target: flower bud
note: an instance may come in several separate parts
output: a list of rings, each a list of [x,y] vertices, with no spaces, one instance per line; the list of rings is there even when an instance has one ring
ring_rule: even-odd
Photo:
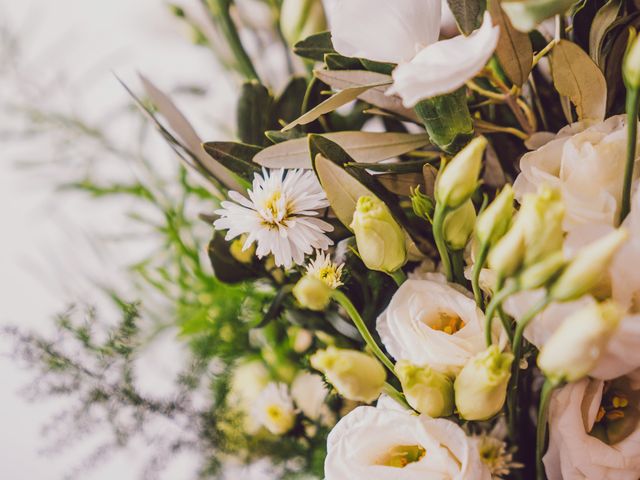
[[[332,346],[327,349],[318,351],[310,358],[311,366],[325,375],[327,381],[332,384],[339,394],[350,400],[370,403],[379,397],[386,380],[386,372],[380,362],[367,354],[355,350],[339,349]]]
[[[392,216],[387,206],[377,198],[369,196],[362,196],[358,200],[351,227],[355,234],[359,255],[369,270],[381,271],[391,273],[402,267],[407,262],[407,255],[404,232]]]
[[[514,208],[513,207],[514,193],[512,187],[507,184],[500,193],[493,201],[478,217],[476,228],[476,235],[481,245],[494,245],[507,231],[513,217]]]
[[[468,242],[473,232],[476,220],[476,212],[472,200],[468,200],[463,205],[447,215],[444,222],[443,228],[445,240],[449,248],[453,251],[464,249]]]
[[[525,241],[524,230],[521,224],[514,224],[512,228],[500,239],[490,251],[488,258],[488,264],[490,268],[503,278],[507,278],[515,274],[520,268],[524,259],[525,249]]]
[[[589,292],[596,287],[606,273],[613,256],[621,246],[628,239],[628,232],[621,228],[614,231],[580,250],[577,255],[569,264],[550,289],[550,297],[557,301],[570,301],[576,299]]]
[[[559,273],[567,263],[561,250],[550,255],[543,260],[525,269],[519,276],[519,283],[522,290],[531,290],[543,287],[555,276]]]
[[[640,41],[635,30],[631,30],[628,45],[623,62],[622,72],[625,84],[630,88],[636,89],[640,89]]]
[[[435,188],[435,195],[437,202],[449,208],[454,209],[459,207],[472,196],[478,185],[478,180],[480,171],[482,164],[482,160],[487,144],[486,138],[482,137],[476,137],[448,163],[438,177]]]
[[[433,216],[434,208],[434,203],[433,199],[426,195],[420,192],[420,187],[416,187],[415,189],[411,190],[411,195],[412,209],[416,216],[425,220],[431,221]]]
[[[497,346],[493,345],[485,351],[478,354],[467,362],[454,382],[455,398],[456,407],[461,417],[467,420],[486,420],[497,414],[503,407],[506,397],[506,392],[511,372],[511,367],[514,357],[509,353],[501,353]]]
[[[321,32],[327,29],[327,22],[323,5],[321,0],[283,0],[280,15],[280,26],[282,34],[289,45],[293,45],[299,41],[304,39],[313,34]]]
[[[417,411],[433,418],[449,416],[453,413],[454,401],[452,380],[445,374],[434,370],[427,366],[421,367],[415,366],[406,361],[402,360],[395,365],[395,371],[402,385],[403,392],[409,405]]]
[[[315,311],[323,311],[329,305],[333,291],[326,283],[311,275],[307,274],[300,279],[293,288],[293,295],[302,307]]]
[[[570,315],[560,326],[542,348],[538,357],[538,365],[547,377],[554,380],[571,382],[576,381],[588,375],[598,362],[611,336],[617,327],[621,319],[622,312],[612,301],[599,304],[595,303],[587,306]]]

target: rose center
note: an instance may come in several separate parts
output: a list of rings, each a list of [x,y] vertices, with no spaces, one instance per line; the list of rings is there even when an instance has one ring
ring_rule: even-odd
[[[420,461],[426,454],[426,450],[422,447],[418,445],[399,445],[391,448],[376,462],[377,465],[398,468],[403,468],[412,463]]]
[[[452,335],[456,333],[465,326],[465,322],[455,313],[450,311],[440,310],[439,311],[426,317],[423,321],[426,325],[435,330],[441,331],[447,334]]]

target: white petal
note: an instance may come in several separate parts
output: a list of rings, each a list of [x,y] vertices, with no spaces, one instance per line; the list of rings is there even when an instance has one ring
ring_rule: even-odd
[[[410,63],[403,64],[396,68],[393,73],[394,85],[388,90],[387,94],[398,94],[403,100],[404,107],[411,108],[424,99],[452,92],[462,86],[483,68],[492,55],[496,47],[499,36],[499,27],[492,26],[490,15],[486,12],[482,27],[467,37],[461,35],[448,40],[437,42],[421,51]]]
[[[410,61],[420,50],[436,41],[439,35],[441,10],[441,0],[339,0],[333,11],[332,41],[335,49],[344,56],[364,58],[375,61],[397,63]]]

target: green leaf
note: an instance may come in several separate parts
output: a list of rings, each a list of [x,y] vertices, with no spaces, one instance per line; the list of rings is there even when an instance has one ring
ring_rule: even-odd
[[[328,69],[333,70],[349,70],[358,69],[362,67],[362,65],[359,59],[350,57],[345,57],[339,54],[335,53],[330,53],[325,55],[324,61]]]
[[[288,123],[296,119],[302,112],[302,106],[307,88],[307,83],[305,79],[301,77],[293,77],[275,103],[273,110],[273,116],[277,122],[283,121],[284,123]]]
[[[271,112],[273,99],[268,89],[256,81],[251,81],[243,84],[239,101],[237,106],[238,130],[238,137],[241,142],[254,145],[266,145],[268,141],[263,133],[271,127]]]
[[[230,246],[221,233],[215,230],[213,237],[208,246],[208,255],[216,278],[222,282],[232,284],[241,282],[253,278],[257,276],[252,269],[234,259],[229,250]]]
[[[424,166],[427,163],[432,160],[424,159],[419,160],[405,161],[389,163],[349,163],[345,165],[349,167],[364,169],[369,171],[395,174],[410,173],[421,173]],[[440,158],[436,156],[433,160]],[[375,176],[379,180],[380,176]]]
[[[391,75],[397,64],[378,62],[366,59],[360,59],[361,64],[365,69],[369,71],[387,75]]]
[[[283,128],[282,131],[285,132],[299,125],[305,125],[310,123],[325,114],[329,113],[346,104],[358,98],[363,93],[373,88],[390,84],[388,83],[376,83],[347,88],[335,94],[295,120]]]
[[[576,0],[510,0],[502,2],[502,7],[516,29],[524,32],[528,32],[535,29],[541,23],[545,20],[559,14],[562,14],[578,1]]]
[[[260,173],[261,168],[251,160],[263,149],[257,146],[231,142],[208,142],[203,145],[204,149],[209,155],[213,159],[223,165],[241,178],[245,183],[245,188],[252,183],[255,173]]]
[[[385,132],[381,133],[353,131],[355,132],[337,132],[325,134],[323,136],[338,144],[347,151],[350,156],[357,162],[364,162],[375,163],[413,151],[428,145],[429,141],[427,134],[414,134]],[[253,161],[268,168],[312,168],[312,163],[309,154],[309,144],[306,138],[291,140],[268,147],[256,155]]]
[[[533,53],[532,44],[528,35],[515,29],[501,7],[499,0],[489,0],[489,9],[494,24],[499,26],[500,30],[500,35],[497,47],[495,53],[507,77],[517,86],[522,86],[527,80],[532,69],[533,57]]]
[[[599,121],[603,120],[606,112],[607,90],[607,85],[604,75],[585,51],[575,44],[567,40],[562,40],[554,47],[550,55],[550,60],[554,85],[560,94],[569,98],[575,107],[580,120],[594,120]]]
[[[386,92],[392,82],[391,76],[371,71],[359,70],[318,70],[314,72],[315,77],[336,90],[342,90],[348,88],[363,86],[364,85],[379,84],[380,86],[366,90],[358,98],[381,109],[417,123],[419,122],[418,118],[413,110],[404,107],[400,98],[396,96],[387,96]]]
[[[453,14],[460,31],[466,35],[468,35],[478,28],[479,28],[482,23],[484,13],[486,9],[486,0],[446,0]]]
[[[589,53],[594,62],[602,69],[604,63],[601,58],[601,53],[602,45],[606,36],[617,17],[623,0],[609,0],[603,7],[599,9],[593,19],[589,34]]]
[[[398,173],[386,173],[378,175],[375,178],[388,190],[394,194],[407,197],[411,196],[411,190],[417,187],[421,187],[424,191],[424,178],[422,174],[422,169],[418,172],[396,174]]]
[[[331,32],[322,32],[310,36],[294,45],[293,50],[296,55],[308,59],[323,62],[326,54],[336,53],[331,40]]]

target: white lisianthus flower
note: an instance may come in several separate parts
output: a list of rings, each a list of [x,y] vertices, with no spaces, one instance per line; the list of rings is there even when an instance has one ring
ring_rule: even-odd
[[[406,360],[416,365],[426,365],[445,373],[457,374],[470,359],[485,349],[484,329],[485,319],[484,314],[477,307],[473,298],[444,282],[437,281],[438,275],[429,275],[430,280],[408,280],[396,291],[387,308],[377,319],[377,329],[382,341],[390,355],[397,360]],[[501,326],[494,325],[497,339]]]
[[[521,172],[514,183],[517,200],[521,200],[524,194],[536,192],[539,186],[546,184],[561,191],[566,208],[564,229],[568,231],[585,224],[601,224],[613,226],[617,223],[620,210],[626,154],[626,146],[627,132],[625,115],[618,115],[610,118],[601,123],[590,126],[584,121],[565,127],[550,141],[547,133],[536,134],[537,138],[533,138],[533,143],[543,144],[539,148],[524,155],[520,162]],[[639,155],[636,160],[635,179],[640,173],[638,166]],[[536,140],[545,138],[541,143]]]
[[[586,378],[580,381],[566,385],[554,393],[550,404],[549,415],[549,447],[543,459],[548,480],[578,479],[591,480],[637,480],[640,476],[640,436],[638,403],[640,399],[640,371],[635,371],[631,375],[608,382]]]
[[[328,436],[328,450],[325,462],[325,480],[420,480],[424,479],[477,480],[491,480],[490,470],[481,461],[477,440],[467,436],[459,426],[448,420],[414,416],[409,412],[370,407],[358,407],[340,420]]]
[[[254,242],[257,244],[256,255],[260,258],[273,253],[276,266],[291,267],[293,263],[302,266],[306,254],[310,254],[316,249],[325,250],[334,243],[324,233],[334,230],[330,224],[317,218],[318,211],[329,206],[326,196],[312,171],[292,170],[286,172],[284,168],[270,172],[265,169],[262,176],[256,173],[251,190],[247,191],[249,199],[234,191],[229,192],[230,201],[221,202],[222,208],[214,212],[221,217],[213,223],[217,230],[228,230],[225,239],[230,240],[242,235],[247,234],[243,250],[249,249]]]
[[[268,384],[258,397],[255,402],[253,413],[259,423],[275,435],[283,435],[293,428],[296,416],[296,412],[292,398],[285,384],[272,382]]]
[[[499,28],[492,25],[490,15],[486,13],[481,27],[467,37],[461,35],[450,39],[438,41],[441,25],[441,0],[341,0],[336,3],[333,14],[333,24],[331,29],[333,45],[337,52],[344,56],[363,58],[375,61],[398,64],[393,74],[394,84],[387,94],[399,94],[406,108],[411,108],[421,100],[457,90],[480,71],[491,57],[496,47],[499,36]]]

